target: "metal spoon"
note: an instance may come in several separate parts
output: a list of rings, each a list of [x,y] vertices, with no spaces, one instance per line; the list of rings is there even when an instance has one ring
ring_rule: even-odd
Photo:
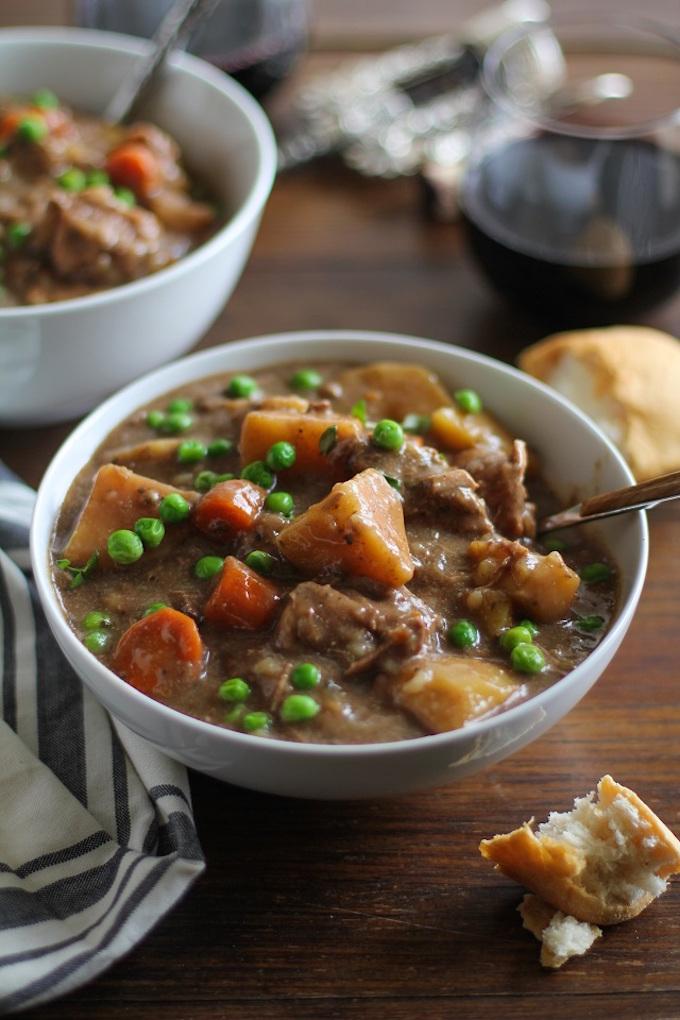
[[[660,503],[680,497],[680,470],[653,478],[639,484],[623,488],[591,497],[559,513],[549,516],[538,522],[537,533],[541,535],[555,530],[574,526],[639,509],[650,509]]]
[[[181,46],[200,23],[207,19],[214,11],[220,0],[176,0],[162,21],[152,39],[153,47],[151,51],[146,57],[140,58],[129,76],[125,78],[110,101],[104,113],[104,118],[112,122],[122,122],[132,117],[140,103],[155,80],[170,50]]]

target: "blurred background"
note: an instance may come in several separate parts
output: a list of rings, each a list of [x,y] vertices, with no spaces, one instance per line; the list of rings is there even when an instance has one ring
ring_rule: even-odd
[[[332,49],[369,49],[448,30],[458,22],[490,5],[480,0],[370,0],[307,0],[312,32],[313,48]],[[70,24],[75,16],[76,0],[0,0],[0,21],[3,25],[20,24]],[[556,12],[592,11],[593,7],[620,17],[626,14],[640,15],[642,6],[638,0],[599,0],[596,6],[583,0],[553,0],[551,5]],[[644,5],[644,14],[678,23],[678,0],[652,0]],[[150,0],[135,0],[138,7],[146,6]]]

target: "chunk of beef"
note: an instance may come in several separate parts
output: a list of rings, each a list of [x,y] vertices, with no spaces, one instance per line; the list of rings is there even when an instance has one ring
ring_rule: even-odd
[[[389,451],[378,448],[367,439],[349,438],[338,443],[331,455],[332,458],[348,464],[350,471],[354,474],[369,468],[373,468],[398,481],[405,495],[409,489],[431,475],[440,474],[448,469],[447,461],[440,452],[433,448],[422,445],[408,437],[400,451]]]
[[[406,510],[407,514],[427,516],[437,515],[437,523],[457,533],[484,534],[493,531],[493,524],[489,518],[486,503],[477,493],[478,484],[467,471],[460,468],[451,468],[440,473],[430,475],[417,484],[408,495]]]
[[[417,655],[435,644],[438,619],[431,609],[405,589],[392,590],[383,600],[371,599],[352,590],[341,591],[331,586],[309,581],[298,585],[290,594],[277,627],[276,644],[280,650],[300,653],[307,649],[330,654],[342,663],[348,675],[355,675],[371,667],[390,672],[406,658]]]
[[[54,192],[47,206],[44,218],[37,226],[31,241],[31,250],[41,249],[57,274],[65,281],[79,281],[95,286],[112,286],[152,273],[186,252],[189,241],[173,247],[163,243],[160,226],[154,215],[138,207],[130,208],[118,200],[107,187],[97,187],[78,193]]]
[[[521,440],[514,440],[510,454],[501,449],[490,449],[477,446],[457,453],[453,462],[457,467],[466,469],[479,485],[479,493],[488,505],[495,526],[503,534],[513,539],[535,534],[535,513],[533,504],[527,502],[527,493],[524,483],[527,461],[526,444]]]
[[[565,617],[568,613],[580,583],[578,575],[566,565],[558,552],[552,552],[546,556],[531,551],[520,543],[501,538],[485,540],[474,540],[469,547],[469,554],[474,563],[472,581],[483,589],[492,589],[507,596],[514,607],[530,616],[538,622],[553,622]],[[474,610],[478,608],[475,601],[478,597],[473,590],[468,597],[468,607]]]

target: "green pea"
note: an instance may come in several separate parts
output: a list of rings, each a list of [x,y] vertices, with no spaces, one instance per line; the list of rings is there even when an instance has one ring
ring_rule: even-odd
[[[144,550],[143,542],[135,532],[127,529],[119,529],[110,534],[107,541],[107,550],[110,557],[113,561],[121,565],[129,565],[137,561],[142,557]]]
[[[528,619],[524,619],[520,621],[520,626],[525,628],[531,633],[532,637],[537,636],[539,632],[539,628],[532,620]]]
[[[269,553],[259,550],[254,550],[246,555],[245,560],[246,565],[252,569],[265,576],[271,574],[276,561]]]
[[[320,670],[314,664],[305,662],[297,664],[292,670],[290,675],[290,679],[292,686],[299,690],[306,690],[314,688],[320,684],[321,678]]]
[[[59,107],[59,99],[53,91],[47,88],[42,88],[33,93],[32,98],[32,104],[42,109],[55,109]]]
[[[202,580],[207,580],[219,573],[223,566],[224,562],[223,558],[213,555],[208,555],[199,559],[194,566],[194,573],[196,577]]]
[[[319,372],[312,369],[300,369],[293,374],[289,380],[289,384],[291,388],[304,391],[316,390],[321,384],[323,380]]]
[[[247,682],[239,677],[234,677],[223,682],[218,689],[218,697],[222,700],[229,702],[242,702],[246,700],[251,693],[251,689]]]
[[[166,409],[167,413],[185,413],[193,410],[193,401],[188,398],[179,397],[173,399],[168,405]]]
[[[515,645],[511,652],[511,662],[514,669],[529,674],[535,674],[541,672],[546,666],[544,654],[538,646],[528,643],[520,643]]]
[[[190,505],[184,497],[179,493],[170,493],[162,499],[158,507],[160,517],[166,523],[178,523],[187,519],[190,513],[191,509]]]
[[[576,626],[581,630],[588,632],[593,632],[602,628],[605,622],[604,618],[602,616],[593,614],[595,615],[578,616],[575,618]]]
[[[105,186],[110,184],[110,179],[108,174],[102,169],[95,168],[86,172],[86,185],[88,188],[93,187]]]
[[[245,705],[242,703],[237,703],[225,714],[224,721],[231,725],[235,725],[239,723],[245,711]]]
[[[161,519],[149,517],[141,517],[135,523],[134,530],[147,548],[155,548],[159,546],[165,536],[165,527]]]
[[[21,247],[30,235],[32,231],[31,224],[24,222],[16,222],[6,226],[5,234],[8,245],[10,249],[15,250]]]
[[[89,611],[83,619],[82,623],[83,627],[86,631],[100,630],[102,628],[111,626],[111,617],[104,613],[99,611]]]
[[[88,650],[94,654],[100,654],[105,650],[109,642],[109,635],[103,631],[99,630],[91,630],[83,637],[83,643]]]
[[[251,377],[244,374],[237,374],[230,381],[225,392],[227,396],[235,398],[248,398],[252,396],[257,389],[257,382]]]
[[[216,482],[220,482],[233,480],[236,477],[234,473],[230,472],[225,472],[216,476]]]
[[[170,608],[167,603],[159,601],[151,604],[146,609],[143,614],[144,617],[148,616],[162,609],[166,608]]]
[[[580,573],[581,579],[588,584],[594,584],[608,581],[612,576],[612,570],[609,565],[601,562],[594,562],[583,567]]]
[[[269,494],[266,499],[265,504],[266,509],[287,516],[291,514],[294,508],[294,500],[290,493],[283,491],[276,491]]]
[[[405,416],[402,422],[402,426],[404,431],[415,434],[424,435],[429,431],[431,422],[429,416],[412,413]]]
[[[372,438],[375,445],[383,449],[390,450],[399,450],[403,446],[404,440],[404,433],[401,425],[395,421],[388,419],[383,419],[376,424],[373,430]]]
[[[194,463],[203,459],[207,456],[207,447],[200,440],[189,439],[180,443],[177,452],[177,458],[180,463],[187,464]]]
[[[549,552],[555,551],[562,552],[567,549],[567,543],[558,537],[549,537],[541,541],[544,547]]]
[[[509,652],[519,644],[531,644],[533,640],[533,634],[530,629],[521,625],[506,629],[501,633],[499,641],[503,649]]]
[[[284,441],[280,441],[273,444],[266,453],[265,460],[268,467],[273,471],[277,471],[289,468],[295,464],[296,456],[296,452],[295,448],[291,443]]]
[[[42,117],[29,115],[22,119],[17,126],[16,133],[19,138],[30,143],[37,143],[44,139],[48,132],[47,125]]]
[[[300,694],[293,694],[285,698],[280,709],[280,716],[283,721],[289,723],[301,722],[314,718],[320,710],[320,705],[313,698],[308,695]]]
[[[208,444],[207,449],[208,456],[213,457],[222,456],[232,451],[234,445],[232,440],[224,438],[216,438]]]
[[[217,483],[218,475],[214,472],[210,470],[203,470],[195,476],[193,484],[195,489],[201,492],[207,492]]]
[[[461,389],[454,392],[454,397],[458,405],[464,412],[472,414],[478,414],[482,411],[483,405],[480,397],[473,389]]]
[[[151,428],[156,430],[161,428],[165,420],[165,414],[158,410],[150,410],[146,416],[146,424]]]
[[[460,648],[469,648],[477,645],[480,637],[478,629],[474,623],[466,619],[459,619],[448,628],[447,633],[447,638],[451,643]]]
[[[254,732],[268,729],[271,723],[271,717],[265,712],[259,712],[247,713],[243,718],[242,723],[245,730],[249,732]]]
[[[246,465],[241,472],[241,478],[248,480],[260,486],[265,489],[272,489],[276,483],[276,477],[270,470],[264,461],[258,460]]]
[[[191,415],[186,412],[171,412],[164,415],[159,425],[157,426],[160,431],[171,434],[175,434],[185,431],[191,427],[193,423]]]
[[[78,192],[83,190],[87,184],[86,174],[80,169],[76,167],[72,167],[58,176],[57,181],[60,186],[65,190],[71,192]]]
[[[136,206],[136,198],[135,194],[131,189],[123,187],[118,187],[114,189],[114,195],[121,203],[130,208]]]

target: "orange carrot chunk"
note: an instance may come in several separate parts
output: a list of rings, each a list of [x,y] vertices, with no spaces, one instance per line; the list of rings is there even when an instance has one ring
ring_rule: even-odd
[[[280,597],[277,588],[243,563],[230,555],[225,561],[218,583],[204,609],[205,618],[211,622],[227,627],[245,630],[256,630],[266,627],[273,619]]]
[[[153,695],[157,688],[178,681],[196,682],[202,673],[204,657],[203,643],[195,623],[188,615],[174,609],[166,607],[142,618],[127,629],[120,639],[114,653],[112,664],[113,670],[132,686],[146,694]]]
[[[37,112],[30,108],[11,108],[0,120],[0,144],[4,144],[10,141],[14,136],[20,123],[28,116],[35,116],[44,119],[41,111]]]
[[[130,188],[139,197],[144,198],[159,188],[162,181],[161,169],[155,156],[147,146],[140,143],[131,142],[123,144],[108,154],[106,165],[106,169],[114,185]]]
[[[197,528],[212,537],[225,537],[236,531],[246,531],[252,529],[263,507],[267,494],[265,490],[251,482],[241,479],[232,479],[217,484],[201,498],[194,511],[193,519]]]

